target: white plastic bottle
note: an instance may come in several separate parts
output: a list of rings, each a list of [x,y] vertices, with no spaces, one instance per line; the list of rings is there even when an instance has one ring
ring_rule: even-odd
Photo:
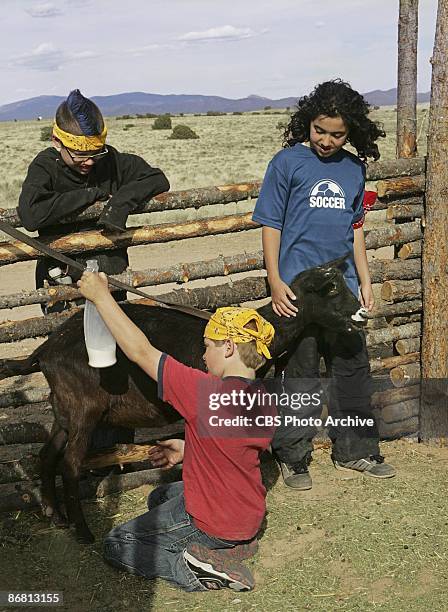
[[[94,304],[90,301],[86,299],[84,314],[84,330],[85,342],[89,359],[89,363],[90,367],[103,368],[111,366],[116,363],[116,341],[107,327]],[[88,271],[97,272],[99,269],[97,260],[89,260],[86,262]]]

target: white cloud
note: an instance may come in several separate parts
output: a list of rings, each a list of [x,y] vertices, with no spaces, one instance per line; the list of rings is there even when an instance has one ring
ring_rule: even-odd
[[[35,70],[50,71],[54,71],[59,69],[63,63],[63,54],[61,50],[53,45],[53,43],[41,43],[36,48],[31,51],[12,58],[12,63],[16,65],[27,67]]]
[[[178,40],[186,42],[198,42],[221,41],[232,41],[250,38],[254,37],[266,32],[267,30],[258,33],[247,27],[235,27],[231,25],[226,25],[217,27],[202,31],[191,31],[179,37]]]
[[[32,17],[39,18],[45,18],[57,16],[62,14],[62,10],[50,2],[46,2],[44,3],[36,4],[25,11]]]
[[[80,60],[87,60],[95,58],[100,55],[89,50],[81,51],[74,53],[67,53],[57,47],[52,43],[45,42],[40,44],[31,51],[21,54],[10,59],[11,63],[16,66],[21,66],[39,71],[48,72],[57,71],[64,65],[71,62],[77,62]]]

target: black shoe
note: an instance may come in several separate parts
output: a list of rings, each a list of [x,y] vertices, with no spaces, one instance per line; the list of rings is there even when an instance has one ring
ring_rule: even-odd
[[[308,467],[312,460],[311,452],[307,452],[305,456],[299,461],[292,463],[288,463],[280,462],[280,466],[283,479],[286,486],[299,490],[308,490],[312,488],[312,481]]]
[[[184,558],[187,565],[194,573],[201,584],[209,590],[215,590],[225,588],[229,588],[235,591],[249,591],[253,589],[255,584],[254,579],[250,571],[240,563],[227,559],[221,555],[219,550],[215,550],[209,549],[205,546],[197,543],[193,543],[188,545],[184,553]]]
[[[345,469],[349,469],[360,472],[370,477],[384,479],[393,477],[397,474],[395,468],[391,465],[384,462],[384,458],[380,454],[363,458],[357,460],[341,462],[333,459],[334,466],[338,469],[344,468]]]
[[[287,464],[280,461],[280,467],[284,483],[287,486],[299,490],[308,490],[312,488],[312,480],[307,466],[301,466],[296,469],[295,464]]]

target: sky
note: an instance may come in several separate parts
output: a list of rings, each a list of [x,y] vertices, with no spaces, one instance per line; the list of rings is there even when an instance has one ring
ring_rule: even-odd
[[[319,82],[340,76],[361,92],[395,87],[397,67],[397,28],[399,0],[231,0],[1,0],[0,25],[1,104],[41,95],[67,95],[71,89],[78,88],[87,96],[111,94],[134,91],[164,94],[201,94],[240,98],[255,94],[275,99],[306,94]],[[431,74],[429,59],[433,49],[437,0],[419,0],[418,91],[429,91]]]

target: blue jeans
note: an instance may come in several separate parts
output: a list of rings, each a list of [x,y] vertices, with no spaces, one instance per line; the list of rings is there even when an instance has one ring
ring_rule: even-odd
[[[185,562],[183,554],[188,544],[194,542],[202,544],[212,549],[232,548],[239,543],[220,539],[207,534],[196,527],[191,516],[185,511],[183,481],[161,485],[150,493],[147,500],[149,511],[111,530],[104,541],[104,557],[107,562],[117,568],[150,579],[160,577],[187,591],[202,591],[207,590],[199,581]]]

